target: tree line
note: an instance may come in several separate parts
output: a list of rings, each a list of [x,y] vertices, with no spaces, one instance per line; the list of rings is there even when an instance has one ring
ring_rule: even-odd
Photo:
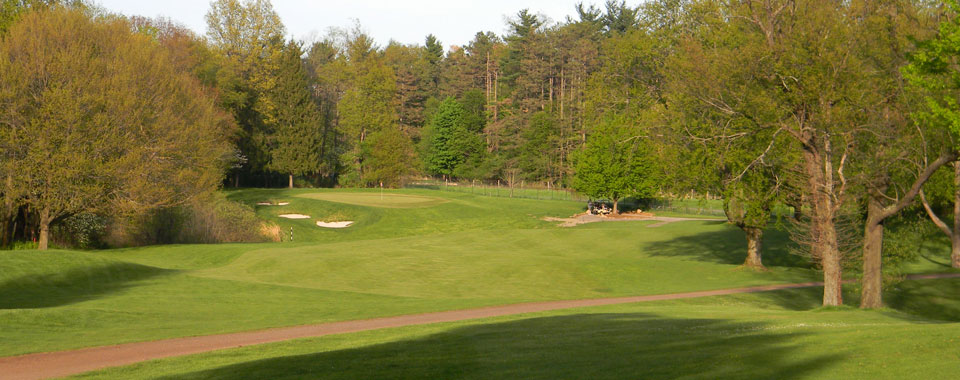
[[[610,200],[689,193],[721,195],[728,221],[742,229],[749,244],[745,266],[762,269],[762,237],[777,206],[791,206],[795,213],[791,230],[798,247],[824,270],[824,305],[842,305],[841,281],[851,262],[861,265],[861,307],[881,307],[885,226],[921,204],[934,225],[953,241],[952,265],[960,268],[960,164],[958,160],[958,3],[911,0],[830,2],[809,0],[651,0],[636,6],[613,0],[599,6],[578,4],[565,20],[553,21],[525,9],[509,17],[505,34],[480,31],[467,45],[447,48],[433,35],[426,36],[423,44],[377,43],[359,25],[337,29],[314,41],[292,41],[269,0],[218,0],[211,3],[204,37],[168,20],[118,17],[84,4],[50,1],[2,0],[0,81],[4,240],[15,213],[31,209],[43,237],[46,226],[69,214],[106,207],[135,210],[168,206],[222,186],[395,186],[413,174],[453,179],[542,182]]]

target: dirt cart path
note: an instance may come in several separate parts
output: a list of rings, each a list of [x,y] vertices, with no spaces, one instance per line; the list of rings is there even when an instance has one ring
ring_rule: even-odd
[[[625,297],[528,303],[420,314],[279,328],[227,334],[180,338],[97,347],[66,351],[30,354],[19,356],[0,358],[0,380],[41,379],[66,376],[99,369],[130,364],[143,361],[301,338],[321,336],[387,328],[466,320],[573,308],[726,295],[822,286],[821,282],[769,285],[682,293]],[[958,278],[960,273],[949,274],[913,275],[908,279]]]

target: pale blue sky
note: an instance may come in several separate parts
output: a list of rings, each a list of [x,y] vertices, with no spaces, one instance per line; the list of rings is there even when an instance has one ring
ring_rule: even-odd
[[[581,0],[493,0],[477,1],[437,0],[312,0],[272,0],[274,8],[283,20],[289,34],[298,39],[311,40],[313,35],[324,35],[329,27],[350,27],[356,18],[371,36],[383,47],[391,39],[408,44],[415,43],[422,44],[426,35],[433,32],[447,49],[451,45],[462,45],[470,41],[477,31],[492,31],[501,36],[505,29],[505,17],[515,15],[518,10],[528,8],[535,13],[540,13],[555,21],[563,21],[567,15],[574,15],[574,5]],[[107,9],[128,15],[165,16],[178,21],[202,35],[206,30],[204,16],[209,8],[209,0],[95,0]],[[583,0],[582,3],[602,6],[602,0]],[[628,1],[629,5],[638,1]]]

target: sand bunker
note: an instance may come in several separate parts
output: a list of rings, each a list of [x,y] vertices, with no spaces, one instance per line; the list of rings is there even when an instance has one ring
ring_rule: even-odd
[[[317,226],[327,228],[345,228],[353,224],[355,222],[351,221],[329,222],[318,221],[317,223],[316,221]]]
[[[275,204],[270,202],[257,202],[256,205],[263,206],[284,206],[289,205],[289,202],[280,202]]]
[[[293,219],[309,219],[310,217],[309,215],[297,214],[280,214],[282,215],[277,215],[282,218]]]

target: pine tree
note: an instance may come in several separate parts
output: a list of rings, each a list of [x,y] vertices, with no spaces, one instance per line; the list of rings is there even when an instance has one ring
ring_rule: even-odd
[[[448,97],[441,103],[426,130],[424,136],[427,147],[424,159],[427,171],[431,174],[438,175],[451,176],[458,166],[464,162],[464,154],[458,148],[457,138],[462,136],[466,129],[463,120],[465,109],[454,99]]]
[[[267,95],[272,103],[276,105],[276,115],[272,119],[274,124],[272,128],[275,132],[271,140],[271,156],[269,169],[289,175],[289,187],[293,188],[293,176],[317,173],[321,167],[321,146],[323,142],[323,121],[309,91],[309,83],[301,59],[302,51],[298,43],[291,41],[286,44],[275,78],[275,86]]]

